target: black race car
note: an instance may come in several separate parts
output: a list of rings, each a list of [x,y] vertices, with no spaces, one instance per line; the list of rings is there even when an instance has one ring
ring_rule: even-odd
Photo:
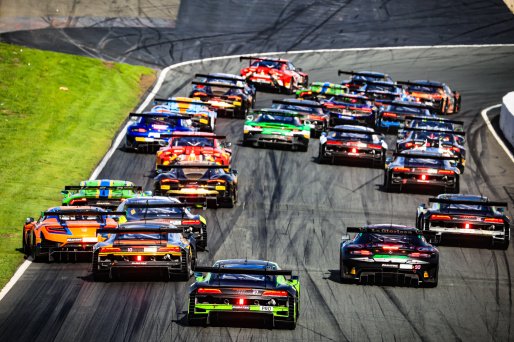
[[[387,159],[384,174],[384,189],[389,192],[400,191],[405,187],[417,187],[425,190],[441,189],[445,192],[451,192],[458,193],[460,190],[459,178],[460,170],[456,167],[452,165],[451,161],[457,162],[459,157],[446,156],[439,152],[438,148],[427,148],[425,151],[421,150],[409,150],[393,154],[394,160]]]
[[[372,166],[379,166],[383,169],[386,159],[387,145],[382,134],[376,132],[371,128],[361,126],[347,125],[341,125],[333,128],[329,128],[327,133],[324,132],[320,138],[318,159],[319,163],[329,162],[333,163],[337,160],[358,161],[366,161],[370,162]]]
[[[405,101],[382,101],[382,105],[378,109],[375,125],[377,129],[379,129],[385,132],[396,132],[404,123],[407,116],[415,116],[431,118],[432,116],[431,111],[432,107],[423,104]]]
[[[358,72],[350,71],[338,70],[338,75],[343,75],[341,74],[350,75],[350,79],[341,81],[341,84],[349,88],[351,92],[357,91],[369,82],[379,81],[393,84],[394,82],[390,76],[384,73],[369,71],[356,71]]]
[[[444,237],[452,237],[460,240],[475,239],[484,239],[490,242],[493,248],[508,249],[510,238],[510,218],[504,213],[507,206],[507,202],[500,202],[490,201],[485,197],[478,195],[466,195],[442,194],[434,198],[430,198],[428,202],[433,204],[429,207],[423,203],[417,208],[416,223],[418,229],[422,230],[428,240],[434,243],[440,243]]]
[[[347,227],[347,233],[358,233],[352,240],[349,234],[343,234],[340,246],[340,278],[342,282],[378,283],[390,279],[398,283],[408,285],[421,285],[425,287],[436,287],[438,282],[439,250],[427,242],[419,230],[414,227],[388,224],[379,224],[360,227]]]
[[[453,120],[444,118],[423,116],[415,115],[405,116],[404,120],[403,125],[400,125],[397,138],[399,140],[403,139],[408,131],[402,130],[405,128],[413,128],[429,130],[453,131],[458,132],[463,132],[463,121],[457,120]],[[464,138],[457,137],[459,144],[464,145]]]
[[[218,260],[212,267],[197,267],[195,272],[196,280],[189,288],[188,311],[187,317],[189,324],[207,324],[213,315],[220,316],[246,317],[251,316],[260,318],[267,317],[271,318],[274,326],[294,329],[299,315],[300,284],[297,276],[292,276],[292,270],[281,270],[276,263],[267,261],[238,259]]]
[[[323,110],[323,106],[319,103],[315,101],[299,99],[293,99],[288,98],[281,100],[272,100],[272,108],[289,110],[297,112],[304,115],[301,119],[302,122],[306,120],[310,121],[311,133],[311,137],[319,137],[323,131],[325,131],[328,126],[328,120],[329,116]]]
[[[321,102],[326,113],[329,112],[329,126],[331,127],[343,124],[359,124],[371,127],[374,126],[377,107],[374,104],[372,100],[365,96],[354,94],[345,94],[334,96]]]
[[[208,163],[194,162],[196,163],[187,163],[173,164],[169,171],[158,174],[154,179],[154,194],[174,197],[185,203],[192,204],[200,204],[207,202],[207,207],[216,208],[220,206],[232,208],[237,201],[237,170],[229,169],[225,166]]]

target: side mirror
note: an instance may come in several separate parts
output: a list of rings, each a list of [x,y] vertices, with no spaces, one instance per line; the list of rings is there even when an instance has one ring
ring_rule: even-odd
[[[62,189],[61,194],[66,196],[67,194],[68,196],[69,192],[68,190],[63,190]]]
[[[226,142],[225,145],[225,147],[231,147],[232,145],[232,143],[230,142]]]
[[[347,233],[345,234],[343,234],[341,238],[341,241],[344,242],[349,241],[351,239],[349,234]]]
[[[145,191],[142,193],[146,196],[152,196],[153,192],[152,194],[152,191]]]
[[[163,140],[159,140],[158,142],[159,146],[163,147],[167,146],[167,141]]]
[[[297,67],[299,68],[296,68],[297,71],[302,72],[303,70],[304,69]]]
[[[253,115],[247,115],[246,118],[246,120],[251,121],[253,121],[254,117]]]
[[[111,217],[115,222],[119,222],[120,221],[120,217],[118,216],[113,216]]]
[[[26,218],[25,224],[29,224],[35,221],[33,217],[30,217]]]
[[[225,152],[229,154],[232,154],[232,149],[229,149],[225,148]]]
[[[503,214],[504,212],[505,214],[505,208],[503,207],[500,207],[496,208],[497,211]]]
[[[235,175],[238,175],[238,171],[235,169],[231,169],[231,173]]]
[[[424,203],[420,203],[419,206],[419,208],[424,209],[426,209],[426,204]]]
[[[304,120],[304,125],[309,125],[310,126],[311,125],[311,121],[309,120]]]
[[[194,276],[196,281],[203,281],[203,274],[200,272],[194,272]]]

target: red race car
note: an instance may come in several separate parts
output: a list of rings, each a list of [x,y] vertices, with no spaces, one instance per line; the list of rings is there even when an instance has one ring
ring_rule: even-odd
[[[214,162],[219,165],[226,166],[230,166],[232,152],[229,148],[231,143],[219,141],[225,139],[225,136],[219,136],[213,133],[201,132],[174,132],[171,137],[167,145],[163,147],[157,152],[156,159],[156,167],[157,171],[167,171],[175,162]]]
[[[291,94],[302,87],[307,87],[308,83],[308,74],[304,73],[300,68],[296,68],[289,60],[264,57],[240,57],[240,60],[250,60],[250,66],[241,70],[241,76],[245,77],[248,83],[250,83],[258,87],[263,87],[270,88],[274,90],[282,91]]]

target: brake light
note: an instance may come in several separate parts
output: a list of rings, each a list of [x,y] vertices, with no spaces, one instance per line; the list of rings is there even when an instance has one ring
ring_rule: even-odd
[[[465,229],[469,229],[470,228],[470,224],[468,223],[465,224]]]
[[[142,256],[141,255],[137,255],[136,257],[136,261],[142,261]]]
[[[169,247],[162,247],[157,250],[160,252],[181,252],[181,251],[180,247],[176,246],[173,246]]]
[[[381,149],[382,147],[381,145],[373,144],[368,144],[368,148],[377,149]]]
[[[421,174],[421,180],[427,180],[427,175],[423,174],[422,176]]]
[[[222,179],[215,179],[213,180],[209,180],[206,182],[211,183],[226,183],[226,181]]]
[[[455,172],[452,170],[438,170],[439,175],[440,174],[447,175],[453,175]]]
[[[207,288],[199,288],[197,293],[200,294],[220,294],[223,292],[219,289]]]
[[[430,258],[431,255],[426,253],[412,252],[414,253],[410,253],[408,256],[412,258]]]
[[[184,225],[191,225],[200,224],[200,220],[183,220],[182,223]]]
[[[341,141],[333,140],[329,140],[325,143],[328,145],[342,145],[342,142]]]
[[[456,152],[460,152],[460,148],[456,147],[451,147],[451,150]]]
[[[441,215],[435,214],[430,216],[430,220],[450,220],[452,219],[451,216],[447,215]]]
[[[243,305],[245,304],[245,300],[244,298],[240,298],[237,300],[237,304],[239,305]]]
[[[287,297],[288,295],[287,291],[281,291],[271,290],[267,290],[269,291],[264,291],[262,295],[264,296],[277,297]]]
[[[350,254],[359,255],[367,256],[372,255],[372,252],[368,250],[353,250],[355,251],[350,251]]]
[[[177,183],[180,181],[176,179],[164,179],[160,181],[162,182],[160,183]]]
[[[490,223],[494,223],[503,224],[503,219],[499,218],[486,218],[485,217],[484,222]]]
[[[143,128],[139,128],[138,127],[137,132],[143,133],[147,131],[147,130]]]
[[[402,167],[395,167],[394,166],[393,171],[398,172],[409,172],[410,170],[410,168]]]
[[[399,248],[399,246],[394,246],[386,245],[381,247],[383,248],[381,249],[388,250],[398,250]]]
[[[106,253],[121,252],[121,250],[120,248],[112,247],[102,247],[99,252],[102,253]]]
[[[352,148],[351,153],[357,153],[357,149],[356,148]]]
[[[384,112],[383,115],[383,117],[386,117],[397,118],[397,114],[388,112]]]
[[[410,142],[408,142],[404,144],[405,148],[409,148],[414,146],[414,143]]]

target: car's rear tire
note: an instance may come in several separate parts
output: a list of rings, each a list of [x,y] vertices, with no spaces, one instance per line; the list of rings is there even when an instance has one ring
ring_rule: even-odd
[[[41,262],[43,261],[43,257],[41,254],[41,246],[36,244],[36,239],[35,234],[32,235],[31,254],[32,258],[34,262]]]
[[[188,281],[190,278],[192,274],[192,268],[191,266],[192,262],[185,250],[182,250],[182,267],[181,272],[182,270],[181,279],[183,281]],[[185,263],[184,261],[185,258]]]
[[[495,249],[503,250],[507,250],[509,246],[509,242],[511,242],[507,239],[502,240],[504,241],[499,241],[497,242],[493,241],[492,244],[492,248]]]
[[[189,326],[205,326],[207,323],[207,319],[206,315],[202,315],[202,316],[194,314],[195,301],[195,297],[194,295],[190,295],[188,305],[187,321]]]
[[[436,269],[435,274],[432,280],[425,282],[424,280],[422,283],[422,287],[427,288],[433,288],[437,287],[438,283],[438,269],[437,271]]]

